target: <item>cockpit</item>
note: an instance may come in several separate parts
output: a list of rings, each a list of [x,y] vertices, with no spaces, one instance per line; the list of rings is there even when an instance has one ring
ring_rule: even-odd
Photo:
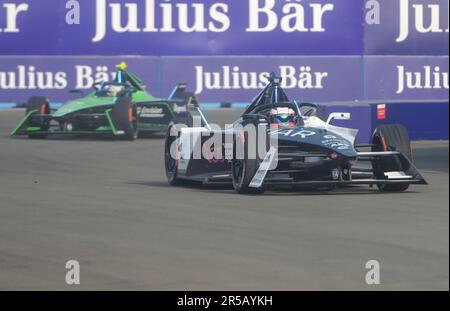
[[[118,97],[121,93],[141,91],[145,91],[145,86],[139,78],[130,72],[127,71],[127,63],[122,63],[116,66],[117,70],[118,68],[115,79],[111,82],[99,82],[94,84],[95,94],[96,97]]]
[[[316,116],[318,111],[318,106],[314,104],[304,103],[299,104],[295,101],[290,101],[281,86],[282,78],[277,77],[273,72],[269,78],[269,84],[253,101],[244,114],[247,115],[255,115],[264,116],[273,126],[288,127],[302,126],[305,124],[305,120],[312,116]]]
[[[118,97],[119,94],[125,90],[125,85],[113,83],[100,83],[93,86],[96,90],[96,94],[94,94],[98,97]]]

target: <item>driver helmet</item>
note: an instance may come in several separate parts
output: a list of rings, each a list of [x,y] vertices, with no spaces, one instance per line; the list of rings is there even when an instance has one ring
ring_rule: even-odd
[[[278,126],[291,126],[289,127],[295,126],[296,122],[297,116],[296,112],[291,108],[285,107],[279,107],[277,108],[273,108],[269,113],[269,120],[270,118],[272,124]]]
[[[117,97],[119,93],[123,90],[123,86],[119,85],[117,85],[103,84],[100,89],[100,91],[104,96],[109,97]]]

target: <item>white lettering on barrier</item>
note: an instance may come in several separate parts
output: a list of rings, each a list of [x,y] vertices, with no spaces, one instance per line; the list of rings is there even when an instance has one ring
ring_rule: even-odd
[[[289,1],[283,5],[281,12],[276,12],[275,8],[276,0],[249,0],[249,27],[245,30],[248,32],[270,32],[275,30],[279,26],[282,31],[287,33],[298,32],[325,32],[324,23],[325,14],[334,10],[334,4],[330,3],[325,4],[317,3],[313,3],[309,4],[309,7],[312,11],[312,24],[309,28],[306,26],[305,13],[305,5],[299,1],[297,2],[291,2]],[[261,22],[265,20],[265,24]]]
[[[8,71],[6,72],[0,71],[0,90],[49,90],[53,89],[60,90],[65,89],[68,85],[66,72],[57,72],[41,71],[37,70],[35,66],[30,66],[18,65],[14,71]]]
[[[415,29],[418,33],[441,33],[445,32],[449,33],[449,12],[448,10],[450,1],[447,0],[447,8],[442,7],[438,4],[413,4],[412,8],[414,12],[414,16],[410,16],[410,10],[411,6],[409,0],[400,0],[400,14],[399,19],[400,23],[399,28],[399,35],[395,42],[400,43],[406,41],[409,37],[411,31],[410,26],[410,20],[414,19],[413,22]],[[441,10],[447,10],[446,30],[440,25],[444,22],[441,19]],[[425,25],[425,21],[428,21],[429,25]],[[427,11],[425,8],[426,5]]]
[[[205,71],[204,66],[195,66],[196,84],[196,94],[200,94],[207,90],[256,90],[264,88],[270,73],[268,72],[249,72],[241,71],[240,67],[236,66],[222,66],[221,71],[211,72]],[[317,71],[313,71],[312,66],[301,66],[297,68],[293,66],[279,66],[279,72],[283,79],[281,86],[286,89],[324,89],[326,79],[329,75],[329,72]]]
[[[13,71],[0,71],[0,90],[63,90],[69,87],[69,77],[72,74],[64,71],[52,71],[40,70],[34,66],[18,65]],[[107,66],[74,65],[74,80],[75,84],[69,88],[82,89],[90,89],[94,83],[113,80],[115,76],[115,71],[110,71]]]
[[[91,88],[94,83],[100,82],[104,82],[108,81],[113,80],[115,76],[115,72],[110,72],[108,66],[99,66],[93,67],[86,65],[75,65],[76,82],[75,89],[86,89]]]
[[[18,4],[16,3],[4,3],[3,6],[4,9],[6,14],[6,24],[4,29],[0,28],[0,34],[1,32],[8,33],[18,33],[21,31],[20,30],[17,25],[18,18],[21,12],[22,13],[28,11],[29,7],[29,4],[25,3]]]
[[[442,71],[439,66],[431,67],[433,66],[423,66],[421,71],[408,71],[405,66],[397,66],[398,74],[398,81],[397,94],[403,94],[407,90],[419,90],[423,89],[427,90],[433,89],[437,90],[442,89],[449,89],[449,73]]]
[[[92,40],[94,43],[102,41],[106,37],[108,30],[107,20],[111,20],[111,30],[118,33],[140,33],[138,32],[153,33],[158,32],[167,33],[180,31],[185,33],[204,32],[225,32],[230,28],[231,22],[228,15],[229,7],[226,3],[214,3],[208,9],[204,3],[174,3],[166,1],[157,5],[155,0],[145,0],[143,6],[136,3],[112,3],[108,5],[106,0],[96,0],[96,33]],[[144,27],[138,27],[141,23],[138,12],[141,10],[145,11],[145,19],[142,23]],[[160,17],[160,22],[158,25],[156,16]],[[174,20],[174,16],[178,17],[177,21]],[[111,16],[107,16],[110,12]]]

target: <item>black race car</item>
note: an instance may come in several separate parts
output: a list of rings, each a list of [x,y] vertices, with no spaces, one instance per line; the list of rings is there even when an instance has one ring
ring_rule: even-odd
[[[191,111],[195,126],[188,126],[172,123],[166,135],[165,166],[168,182],[172,185],[182,185],[189,181],[205,183],[222,182],[230,182],[238,193],[243,194],[263,193],[266,188],[277,186],[292,186],[296,188],[311,187],[319,189],[347,185],[363,185],[378,186],[379,190],[387,192],[407,190],[411,184],[428,184],[413,164],[410,140],[406,129],[400,125],[386,125],[378,127],[373,134],[371,144],[357,146],[355,142],[359,131],[354,129],[332,126],[332,120],[347,120],[352,117],[347,113],[333,113],[325,120],[319,117],[319,105],[290,101],[280,85],[282,79],[272,75],[269,80],[269,84],[254,100],[242,116],[231,125],[221,128],[209,124],[199,107],[193,107]]]

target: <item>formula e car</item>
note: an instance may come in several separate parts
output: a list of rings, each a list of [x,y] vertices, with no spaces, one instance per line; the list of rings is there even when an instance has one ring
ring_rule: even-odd
[[[209,124],[199,107],[191,110],[197,127],[182,126],[172,123],[166,135],[165,154],[165,168],[169,184],[175,186],[191,182],[211,183],[218,182],[231,184],[239,194],[258,194],[271,187],[288,186],[295,189],[312,188],[316,189],[350,185],[363,185],[378,186],[380,191],[389,192],[406,191],[411,184],[428,184],[413,164],[410,140],[406,129],[400,125],[384,125],[375,130],[370,144],[362,145],[355,144],[359,130],[334,126],[330,123],[334,120],[349,120],[352,116],[347,113],[333,113],[325,120],[318,117],[319,105],[290,101],[280,85],[282,79],[272,75],[269,80],[269,85],[257,96],[239,119],[231,125],[221,128]]]
[[[97,83],[93,85],[94,91],[85,97],[67,102],[55,111],[51,110],[49,100],[43,97],[31,97],[27,104],[25,116],[10,135],[27,135],[31,138],[44,139],[49,135],[62,134],[78,135],[87,134],[112,135],[124,140],[135,140],[139,133],[145,133],[164,132],[172,121],[177,120],[189,123],[188,106],[196,101],[194,94],[186,92],[186,84],[177,85],[168,99],[155,98],[146,91],[146,87],[139,78],[128,70],[125,62],[117,66],[117,73],[114,81]]]

